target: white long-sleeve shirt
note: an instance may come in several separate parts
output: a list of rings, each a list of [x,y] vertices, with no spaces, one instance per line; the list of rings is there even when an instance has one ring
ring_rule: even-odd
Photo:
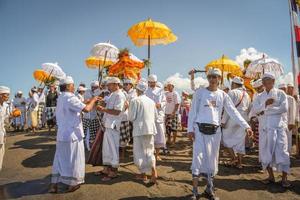
[[[258,115],[263,112],[265,112],[261,115],[261,121],[260,125],[261,125],[263,129],[264,127],[271,128],[286,127],[287,125],[287,118],[288,104],[287,95],[282,91],[278,89],[274,88],[268,92],[265,91],[259,94],[255,99],[253,103],[253,110],[254,114]],[[274,100],[273,104],[266,106],[265,107],[265,102],[270,98],[274,99]]]
[[[155,104],[150,98],[145,95],[141,95],[133,99],[130,104],[128,114],[128,120],[133,122],[133,136],[151,135],[155,135],[156,134],[156,130],[155,121],[157,117],[157,113]]]
[[[195,91],[193,98],[188,120],[188,132],[195,132],[196,123],[204,123],[213,124],[219,126],[221,123],[222,110],[225,109],[225,110],[235,122],[245,129],[250,127],[246,121],[243,118],[235,107],[232,101],[228,95],[223,91],[218,89],[217,91],[210,91],[206,88],[202,88],[204,89],[199,89]]]

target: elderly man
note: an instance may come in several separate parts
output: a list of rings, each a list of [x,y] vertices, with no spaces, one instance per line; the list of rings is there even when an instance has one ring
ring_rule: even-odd
[[[24,129],[26,118],[26,100],[23,96],[23,92],[22,91],[18,91],[15,98],[13,100],[13,106],[21,111],[21,115],[18,117],[14,118],[15,131],[19,131],[19,130],[23,131]]]
[[[160,147],[161,148],[166,148],[166,144],[165,131],[166,133],[165,126],[165,113],[166,99],[164,91],[162,88],[157,87],[157,76],[153,74],[148,76],[148,88],[145,92],[145,95],[152,99],[156,105],[157,110],[158,114],[158,117],[156,121],[156,125],[157,133],[154,138],[155,150],[155,155],[157,160],[162,160],[159,156]]]
[[[287,136],[288,140],[288,149],[290,156],[292,152],[292,139],[293,131],[295,128],[296,127],[297,107],[296,101],[292,95],[287,94],[287,85],[284,83],[278,85],[278,89],[279,89],[285,92],[287,96],[288,106],[287,118],[288,126]]]
[[[286,132],[287,128],[287,120],[288,102],[286,94],[282,91],[274,88],[275,80],[275,76],[271,73],[267,72],[262,76],[263,84],[265,88],[264,92],[260,93],[256,98],[253,103],[253,110],[256,115],[261,116],[260,124],[259,147],[260,150],[259,153],[260,160],[262,164],[263,169],[267,169],[269,177],[262,183],[269,184],[275,182],[275,178],[273,172],[273,168],[275,168],[279,171],[282,171],[282,181],[281,183],[283,187],[290,187],[290,184],[287,180],[287,175],[290,169],[290,160],[288,150],[288,141]]]
[[[61,82],[60,89],[62,93],[58,98],[57,102],[56,115],[58,129],[57,134],[57,139],[56,150],[54,159],[53,163],[52,174],[51,182],[52,182],[49,192],[52,193],[57,193],[58,189],[57,184],[61,182],[69,186],[66,192],[72,192],[80,188],[80,184],[84,183],[85,167],[85,156],[83,138],[84,137],[83,130],[82,121],[80,116],[81,112],[89,112],[93,107],[98,99],[98,97],[93,97],[87,105],[83,103],[75,96],[74,91],[75,91],[74,84],[72,77],[68,76]]]
[[[198,179],[200,175],[204,176],[207,180],[207,186],[204,193],[211,199],[215,199],[214,187],[213,182],[213,177],[217,174],[218,170],[219,150],[221,138],[221,131],[220,127],[221,123],[221,119],[223,108],[230,115],[232,119],[242,127],[248,134],[252,134],[252,131],[247,123],[243,118],[235,107],[230,98],[226,93],[218,88],[218,86],[221,81],[221,71],[218,69],[210,69],[207,74],[209,85],[207,88],[198,89],[194,94],[188,120],[188,135],[193,141],[193,156],[191,170],[192,168],[193,184],[193,194],[192,199],[197,199],[198,195]]]
[[[137,176],[137,178],[146,181],[148,176],[145,174],[151,171],[152,175],[151,182],[156,183],[157,173],[155,165],[154,146],[154,136],[156,133],[156,128],[155,121],[157,116],[156,107],[155,103],[148,97],[144,93],[147,88],[147,83],[140,81],[136,87],[138,97],[134,98],[130,103],[128,115],[128,119],[133,122],[133,146],[134,164],[138,167],[141,174]]]
[[[223,136],[223,142],[224,146],[228,149],[232,159],[230,164],[239,168],[242,168],[242,158],[245,153],[245,142],[246,134],[243,128],[230,117],[227,112],[224,112],[222,121],[223,131],[222,130]],[[250,97],[247,93],[246,89],[244,87],[244,80],[239,77],[234,77],[232,80],[231,89],[228,94],[232,101],[235,107],[239,112],[246,122],[248,121],[248,117],[251,101]]]
[[[124,158],[125,157],[125,153],[126,147],[129,143],[132,137],[132,128],[133,130],[132,124],[128,119],[128,107],[132,99],[136,97],[137,96],[136,91],[134,88],[133,80],[131,79],[124,79],[123,82],[123,91],[126,97],[125,111],[123,112],[122,117],[121,125],[120,130],[120,146],[122,149],[122,156],[120,157]]]
[[[9,107],[7,103],[5,103],[9,100],[10,90],[8,87],[4,86],[0,86],[0,170],[1,172],[3,161],[3,159],[5,151],[5,137],[6,133],[5,128],[5,121],[10,115],[9,111]]]
[[[109,77],[107,83],[108,89],[111,93],[106,102],[106,107],[98,106],[97,107],[98,110],[104,113],[104,123],[105,131],[103,141],[102,153],[103,159],[103,164],[105,167],[101,173],[105,175],[102,179],[102,181],[108,181],[112,179],[117,177],[117,172],[119,165],[119,158],[120,136],[120,130],[122,115],[124,109],[126,98],[123,92],[119,89],[120,80],[116,77]]]
[[[96,107],[89,112],[83,114],[83,125],[85,137],[85,142],[87,150],[91,150],[90,149],[96,137],[96,134],[100,126],[100,123],[97,114]],[[91,89],[85,91],[84,97],[84,101],[85,103],[89,102],[89,100],[96,96],[100,96],[101,90],[100,92],[99,86],[99,82],[97,81],[92,81],[90,85],[91,87]]]

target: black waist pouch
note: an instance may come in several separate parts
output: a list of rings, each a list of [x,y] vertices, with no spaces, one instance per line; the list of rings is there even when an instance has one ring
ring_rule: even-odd
[[[211,135],[216,134],[217,130],[219,126],[213,124],[201,123],[197,123],[200,133],[201,132],[206,135]]]

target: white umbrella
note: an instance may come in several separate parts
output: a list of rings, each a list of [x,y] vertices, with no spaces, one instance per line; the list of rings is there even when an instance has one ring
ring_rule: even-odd
[[[257,77],[262,75],[266,72],[271,72],[277,77],[281,76],[283,73],[283,67],[281,63],[280,63],[276,60],[272,58],[269,58],[264,55],[263,56],[263,57],[259,59],[252,61],[248,67],[247,67],[245,76],[251,78],[257,78]]]
[[[113,45],[109,43],[99,43],[94,45],[90,53],[92,57],[93,56],[104,60],[105,59],[115,62],[117,61],[119,52],[119,49]]]
[[[57,63],[43,63],[42,65],[42,69],[46,72],[58,79],[63,79],[67,76],[66,75],[64,72],[61,68]]]
[[[113,62],[117,62],[119,53],[119,49],[113,45],[108,42],[109,43],[99,43],[94,45],[90,53],[91,55],[97,58],[104,60],[103,65],[105,65],[106,60],[109,60]],[[98,77],[99,82],[101,83],[102,79],[102,75],[103,67],[99,66],[99,70]]]

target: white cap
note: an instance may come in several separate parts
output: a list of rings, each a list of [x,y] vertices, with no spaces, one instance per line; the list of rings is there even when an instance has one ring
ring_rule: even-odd
[[[107,85],[108,84],[112,83],[119,84],[121,83],[119,78],[115,77],[109,77],[107,81]]]
[[[183,90],[182,93],[183,94],[189,95],[189,93],[187,91]]]
[[[284,83],[282,83],[278,85],[278,88],[286,88],[288,86]]]
[[[215,75],[220,76],[222,75],[221,70],[220,70],[217,68],[210,68],[207,73],[207,76],[211,75]]]
[[[275,77],[273,73],[269,72],[265,72],[262,77],[262,79],[269,79],[267,78],[275,80]]]
[[[294,87],[294,84],[293,83],[289,83],[288,82],[287,87]]]
[[[86,91],[87,89],[85,87],[81,86],[79,86],[77,90],[78,91]]]
[[[36,92],[37,92],[37,88],[34,86],[32,89],[31,87],[31,91]]]
[[[67,76],[63,79],[61,79],[60,83],[61,85],[74,84],[73,78],[71,76]]]
[[[163,88],[163,84],[161,82],[157,82],[156,85],[157,87],[162,88]]]
[[[148,81],[151,82],[157,82],[157,76],[153,74],[151,74],[150,76],[149,74]]]
[[[99,87],[99,82],[95,80],[91,82],[90,86],[93,87]]]
[[[0,94],[9,94],[10,92],[10,88],[9,88],[5,86],[0,86]]]
[[[123,84],[133,84],[133,80],[131,79],[125,78],[127,79],[123,79]]]
[[[258,79],[258,80],[252,82],[251,84],[253,88],[258,88],[262,86],[263,84],[262,83],[262,79]]]
[[[244,84],[244,80],[240,77],[237,77],[237,76],[233,78],[232,81],[234,83],[242,85]]]
[[[136,87],[136,89],[142,92],[146,91],[148,86],[147,87],[147,83],[143,81],[142,81],[138,82],[138,83]]]
[[[23,94],[23,92],[21,91],[17,91],[17,94]]]
[[[166,85],[171,85],[175,86],[174,82],[172,81],[168,81],[167,80]]]

